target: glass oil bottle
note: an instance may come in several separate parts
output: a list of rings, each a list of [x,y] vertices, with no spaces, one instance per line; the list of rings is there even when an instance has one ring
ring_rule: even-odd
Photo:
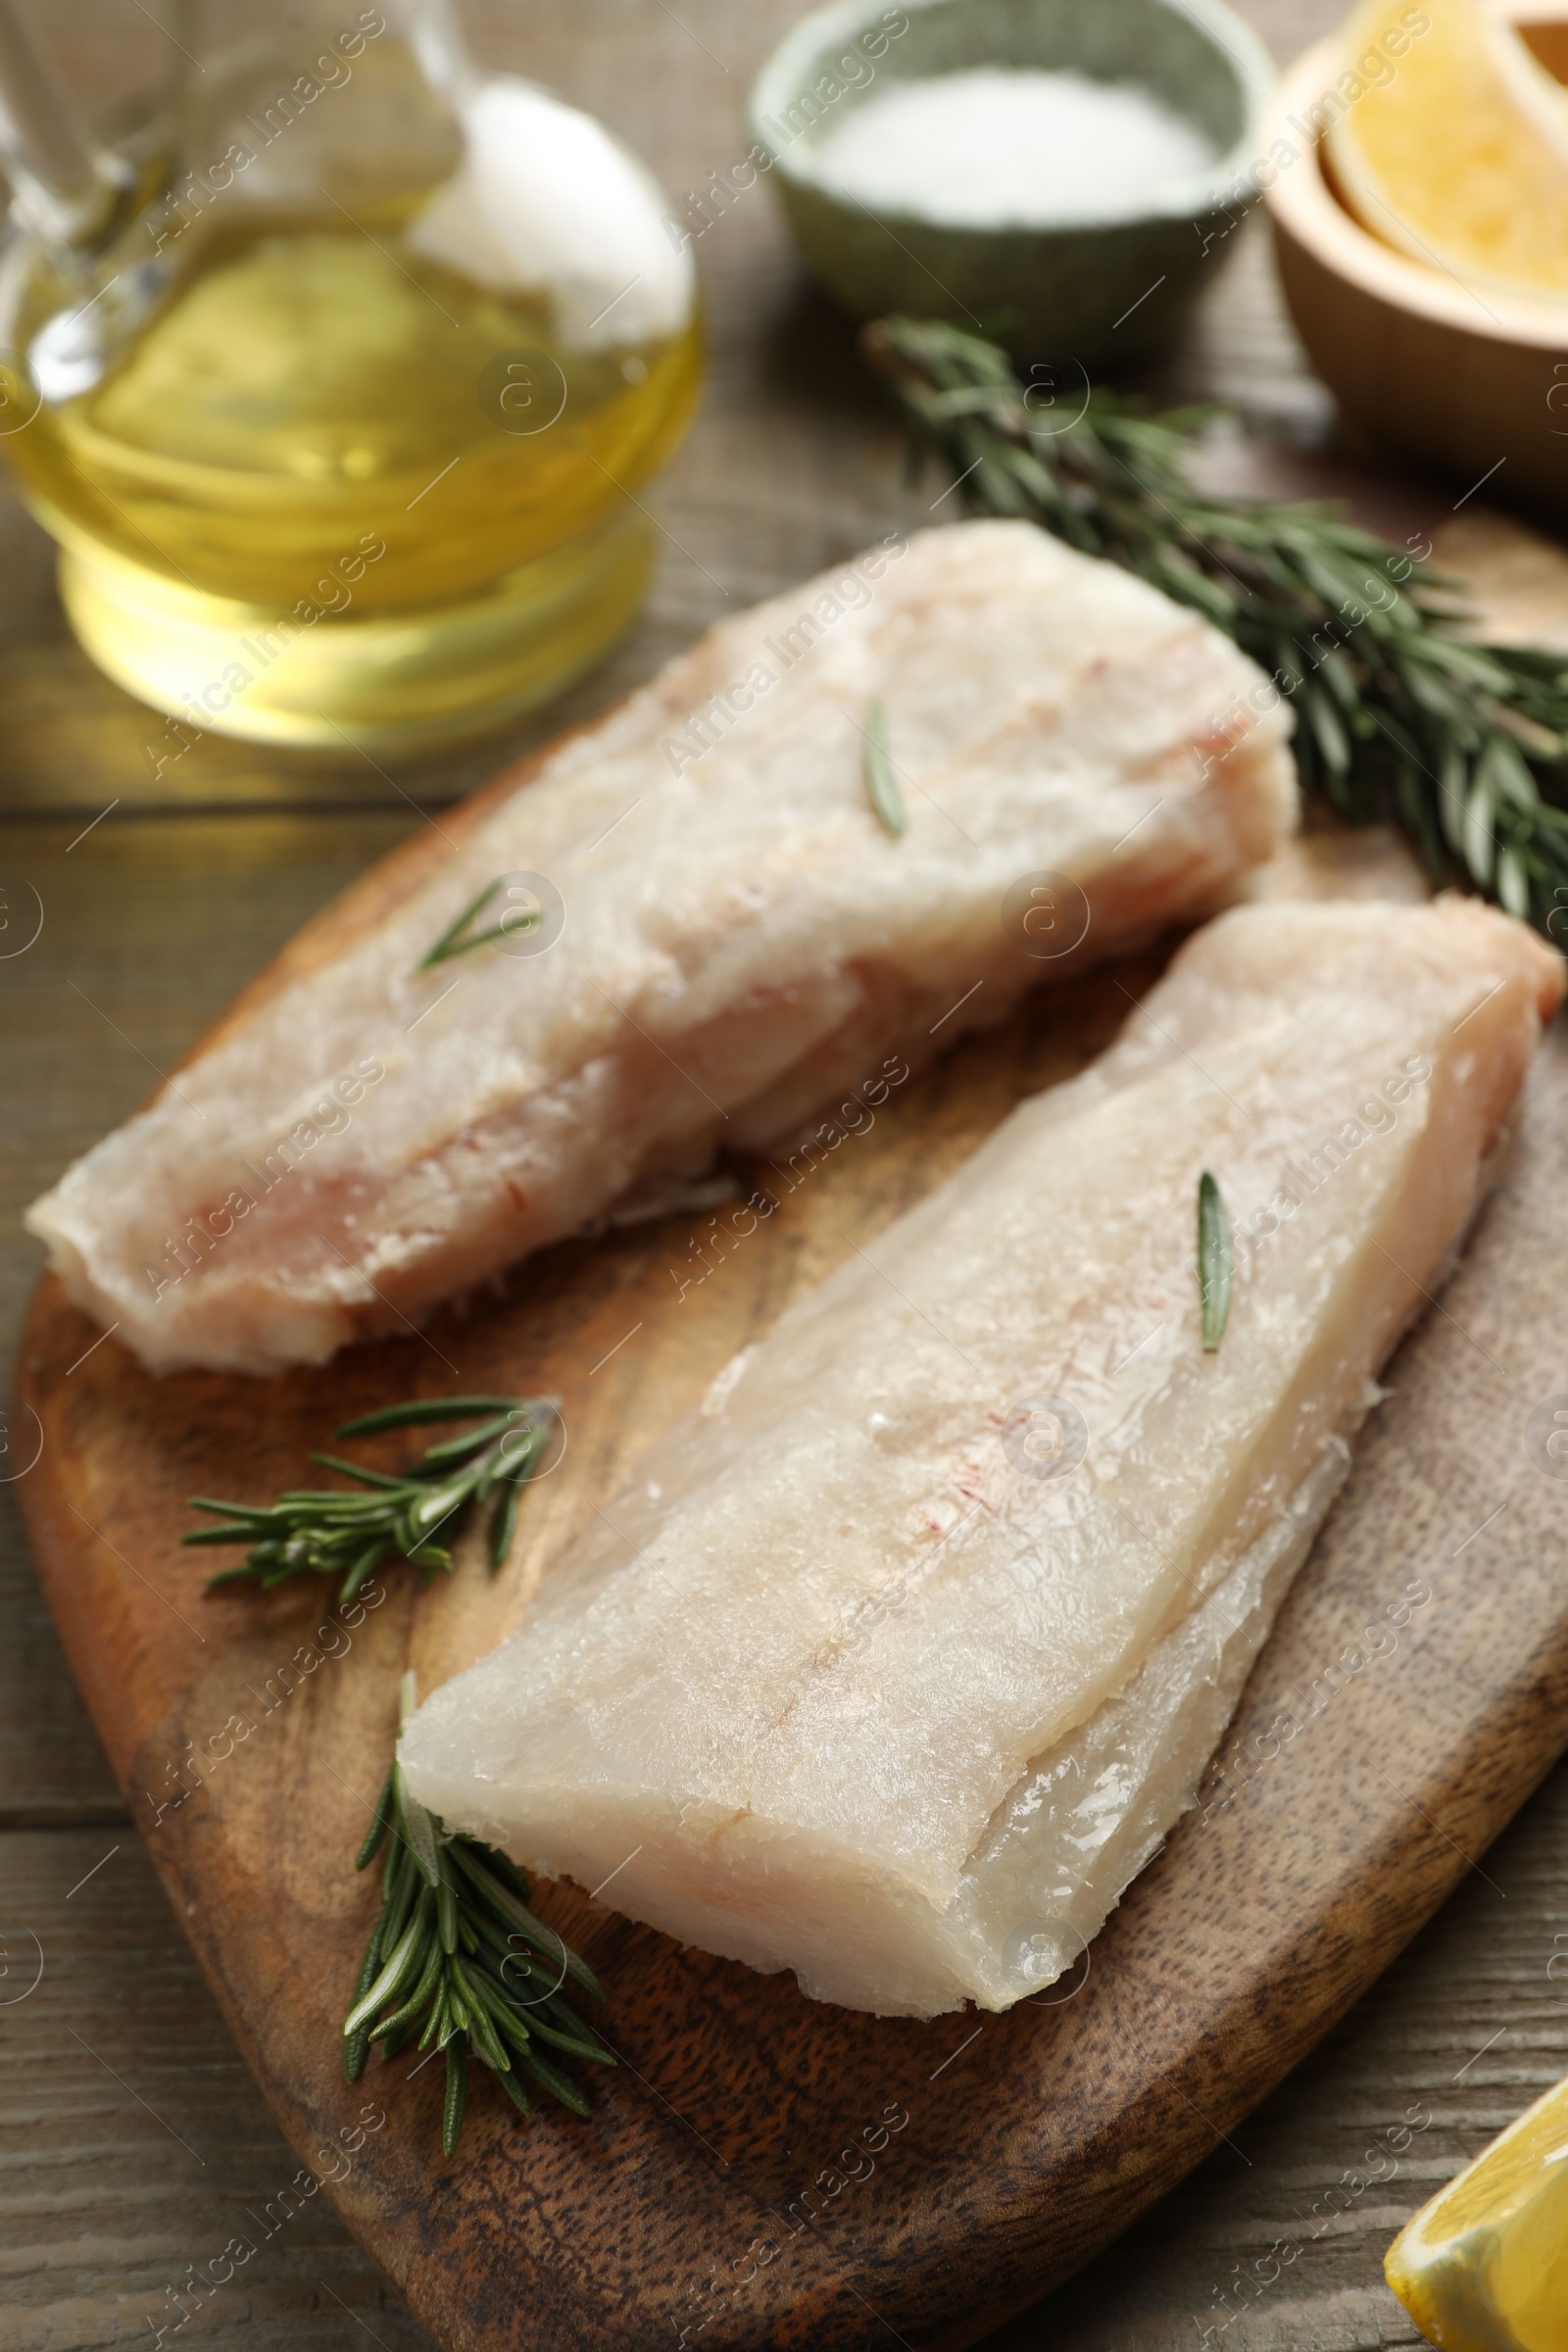
[[[178,36],[191,64],[170,123],[111,152],[93,149],[38,65],[36,89],[14,96],[17,47],[0,23],[0,88],[23,157],[14,174],[23,228],[0,259],[0,430],[29,505],[59,543],[62,597],[80,642],[111,677],[186,725],[284,744],[397,753],[483,731],[554,694],[602,656],[637,612],[651,568],[653,524],[636,494],[684,432],[701,381],[701,340],[689,259],[665,227],[658,188],[599,123],[524,81],[473,73],[443,0],[186,0]]]

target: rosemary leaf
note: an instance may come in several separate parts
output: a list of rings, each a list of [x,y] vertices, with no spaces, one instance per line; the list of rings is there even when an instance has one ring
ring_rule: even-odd
[[[492,1519],[489,1543],[490,1561],[493,1568],[499,1568],[509,1552],[513,1539],[518,1502],[518,1488],[516,1483],[508,1482],[501,1500]]]
[[[366,1487],[387,1491],[396,1491],[404,1482],[394,1476],[373,1471],[332,1454],[314,1450],[310,1459],[320,1465],[337,1471]],[[335,1497],[331,1498],[346,1507],[353,1497]]]
[[[1568,660],[1545,649],[1475,643],[1462,633],[1467,616],[1457,585],[1323,504],[1208,498],[1194,483],[1195,437],[1213,412],[1142,413],[1135,403],[1096,389],[1076,421],[1058,429],[1035,414],[1005,353],[977,335],[940,321],[891,317],[865,329],[863,347],[910,422],[916,445],[936,450],[951,468],[969,511],[1029,518],[1084,553],[1116,562],[1213,621],[1267,672],[1298,712],[1294,748],[1303,787],[1357,823],[1387,818],[1408,832],[1434,881],[1468,883],[1546,931],[1568,900]]]
[[[473,922],[501,887],[504,877],[496,877],[465,907],[415,967],[416,971],[422,972],[487,944],[512,939],[532,928],[543,919],[539,908],[515,911],[513,919],[480,930],[468,931],[467,926]]]
[[[344,2027],[345,2037],[352,2037],[391,2002],[404,1984],[412,1981],[420,1962],[419,1922],[416,1919],[405,1929],[385,1965],[367,1991],[350,2011]]]
[[[517,2063],[521,2066],[562,2104],[584,2120],[589,2120],[592,2110],[585,2095],[568,2077],[531,2046],[516,2052]]]
[[[339,1439],[364,1437],[413,1425],[422,1426],[446,1420],[469,1419],[516,1409],[517,1399],[488,1395],[414,1400],[377,1409],[339,1425],[332,1434]]]
[[[1198,1258],[1200,1292],[1202,1343],[1205,1353],[1217,1350],[1228,1321],[1234,1266],[1234,1254],[1231,1226],[1217,1181],[1210,1171],[1201,1172],[1198,1190]]]
[[[432,1943],[416,1981],[392,2014],[383,2019],[379,2032],[383,2040],[399,2034],[419,2017],[435,1990],[441,1972],[443,1956],[439,1943]],[[368,2044],[372,2032],[372,2022],[367,2021],[359,2030]]]
[[[344,2079],[350,2082],[357,2082],[362,2075],[369,2047],[370,2024],[368,2019],[353,2033],[346,2034],[343,2057]],[[381,1924],[378,1920],[377,1927],[367,1948],[356,1988],[356,2007],[376,1978],[379,1963]]]
[[[439,1881],[437,1892],[438,1925],[441,1949],[448,1955],[456,1954],[459,1945],[457,1894],[451,1864],[445,1862],[438,1849],[436,1855]]]
[[[485,2004],[473,1995],[471,1985],[466,1985],[467,1999],[466,2033],[470,2043],[485,2064],[500,2075],[512,2070],[512,2058],[499,2035]]]
[[[612,2065],[614,2058],[602,2044],[586,2039],[580,2028],[576,2034],[561,2030],[547,2017],[531,2010],[528,2031],[553,2046],[575,2056],[585,2063]]]
[[[446,2043],[446,2092],[444,2104],[442,2133],[443,2154],[449,2158],[456,2154],[466,2101],[468,2046],[466,2034],[456,2034]]]
[[[431,1890],[439,1892],[442,1882],[436,1831],[433,1817],[407,1789],[400,1765],[393,1763],[396,1826],[421,1876]]]
[[[900,782],[891,762],[887,746],[887,718],[885,705],[879,697],[869,707],[864,731],[863,777],[871,805],[887,832],[896,838],[905,834],[907,824],[907,813]]]
[[[360,1872],[368,1867],[383,1844],[393,1818],[395,1793],[395,1764],[389,1771],[382,1785],[371,1826],[356,1859],[355,1868]]]
[[[549,1961],[562,1968],[593,1998],[603,1999],[603,1989],[590,1968],[518,1899],[486,1865],[498,1858],[466,1839],[454,1841],[451,1853],[485,1903]]]
[[[531,2105],[517,2079],[515,2069],[510,2069],[499,2076],[500,2082],[525,2117],[531,2115]]]

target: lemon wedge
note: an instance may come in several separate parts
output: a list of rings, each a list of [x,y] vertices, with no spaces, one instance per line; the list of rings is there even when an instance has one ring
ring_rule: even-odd
[[[1344,201],[1362,225],[1388,243],[1476,288],[1568,300],[1568,101],[1517,31],[1482,0],[1369,0],[1350,20],[1345,71],[1318,108],[1332,119],[1327,150]]]
[[[1410,2221],[1389,2250],[1384,2266],[1390,2286],[1426,2336],[1446,2352],[1561,2352],[1568,2343],[1568,2087],[1567,2082],[1547,2092]]]

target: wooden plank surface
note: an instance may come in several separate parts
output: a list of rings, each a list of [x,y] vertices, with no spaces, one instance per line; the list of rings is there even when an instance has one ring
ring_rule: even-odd
[[[0,1494],[0,2345],[129,2344],[178,2313],[169,2294],[291,2176],[291,2158],[235,2057],[96,1751],[38,1603],[8,1498]],[[42,889],[48,921],[37,952],[0,967],[0,1311],[9,1346],[36,1258],[15,1227],[19,1207],[134,1101],[223,1002],[305,915],[412,822],[403,795],[434,801],[481,776],[508,745],[381,778],[274,761],[209,737],[189,759],[178,791],[191,810],[286,802],[294,813],[155,815],[146,746],[159,725],[95,674],[71,645],[49,589],[47,548],[11,503],[0,515],[0,805],[7,812],[0,876]],[[1561,1830],[1568,1781],[1559,1773],[1334,2040],[1120,2247],[1007,2339],[1079,2351],[1186,2344],[1205,2326],[1246,2352],[1409,2343],[1414,2335],[1379,2280],[1380,2249],[1414,2202],[1568,2064],[1558,1933],[1568,1934]],[[571,699],[579,710],[650,668],[721,610],[772,589],[922,509],[898,486],[898,444],[872,399],[848,379],[843,332],[805,297],[764,193],[698,245],[715,331],[713,385],[692,442],[659,495],[671,539],[648,618],[610,670]],[[732,1],[666,12],[653,0],[549,0],[524,14],[496,5],[469,10],[482,54],[538,74],[603,114],[681,187],[732,154],[745,76],[794,8]],[[220,2339],[243,2318],[257,2345],[426,2341],[320,2209],[261,2247],[223,2310],[196,2311],[182,2340]],[[1327,416],[1276,307],[1265,247],[1248,238],[1168,378],[1173,388],[1236,400],[1258,428],[1310,438]],[[1247,12],[1285,58],[1333,22],[1333,1],[1253,0]],[[1416,2100],[1431,2114],[1391,2180],[1358,2193],[1341,2181]],[[72,8],[79,59],[114,79],[126,12]],[[1223,2293],[1282,2236],[1300,2250],[1221,2333]],[[121,806],[83,841],[80,828],[114,800]]]

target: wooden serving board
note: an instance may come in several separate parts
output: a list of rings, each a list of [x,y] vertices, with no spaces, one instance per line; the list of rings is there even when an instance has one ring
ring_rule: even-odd
[[[1086,1972],[1005,2015],[885,2022],[805,2000],[792,1983],[682,1949],[566,1886],[543,1889],[539,1906],[591,1960],[610,1989],[602,2024],[624,2064],[595,2082],[590,2124],[549,2110],[524,2127],[478,2068],[459,2156],[439,2156],[440,2069],[408,2057],[342,2083],[339,2031],[377,1893],[350,1869],[393,1739],[397,1678],[412,1664],[426,1690],[509,1632],[550,1560],[720,1367],[795,1296],[956,1168],[1021,1096],[1069,1074],[1108,1042],[1158,966],[1151,958],[1048,995],[905,1090],[793,1193],[764,1165],[746,1172],[783,1197],[778,1213],[729,1248],[704,1213],[561,1246],[426,1332],[278,1380],[150,1376],[43,1282],[24,1338],[12,1437],[41,1579],[107,1752],[235,2036],[301,2159],[300,2189],[324,2193],[427,2325],[453,2348],[752,2346],[966,2345],[1069,2273],[1210,2150],[1342,2014],[1469,1869],[1568,1741],[1568,1497],[1532,1419],[1568,1382],[1568,1039],[1544,1046],[1515,1159],[1453,1283],[1396,1358],[1349,1482],[1252,1677],[1205,1793],[1093,1944]],[[561,1469],[529,1493],[512,1561],[495,1577],[468,1550],[454,1576],[421,1592],[409,1573],[380,1579],[378,1605],[346,1616],[314,1590],[209,1599],[211,1556],[179,1548],[193,1492],[270,1499],[341,1418],[408,1395],[559,1391],[570,1443]],[[1265,891],[1406,895],[1420,886],[1389,839],[1328,832],[1262,880]],[[300,973],[445,854],[428,828],[303,933],[256,990]],[[1562,561],[1504,527],[1470,522],[1474,565],[1544,625],[1568,611]]]

